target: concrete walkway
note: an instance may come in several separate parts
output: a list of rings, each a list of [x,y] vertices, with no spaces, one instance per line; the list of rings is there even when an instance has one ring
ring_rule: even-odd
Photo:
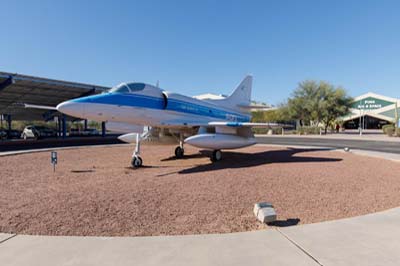
[[[300,247],[315,258],[323,265],[400,265],[400,207],[383,212],[352,218],[321,223],[305,225],[282,229],[281,230],[287,237],[296,243]]]
[[[382,212],[353,218],[327,222],[283,228],[272,228],[268,230],[241,233],[181,236],[139,237],[71,237],[15,235],[0,234],[0,265],[16,266],[25,265],[201,265],[353,265],[399,265],[400,259],[400,207]]]

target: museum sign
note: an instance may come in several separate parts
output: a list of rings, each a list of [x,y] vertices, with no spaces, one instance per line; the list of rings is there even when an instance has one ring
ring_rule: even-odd
[[[384,107],[390,105],[394,104],[394,102],[386,101],[384,100],[371,97],[367,97],[358,101],[353,102],[352,107],[353,109],[370,110],[379,109]]]

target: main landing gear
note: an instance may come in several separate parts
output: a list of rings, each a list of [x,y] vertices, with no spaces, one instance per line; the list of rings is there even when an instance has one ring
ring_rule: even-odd
[[[213,162],[220,161],[222,158],[222,152],[219,150],[214,150],[212,153],[211,161]]]
[[[133,168],[138,168],[142,166],[143,162],[142,158],[138,155],[140,155],[140,140],[141,142],[140,136],[138,133],[136,136],[136,144],[135,149],[132,155],[132,157],[131,164]]]
[[[136,144],[135,149],[132,155],[131,164],[133,168],[138,168],[142,166],[143,162],[142,158],[140,156],[140,146],[141,138],[139,134],[137,134],[136,137]],[[178,159],[183,158],[184,154],[184,150],[183,143],[184,143],[183,138],[184,138],[183,133],[180,133],[179,140],[179,147],[178,145],[175,149],[175,157]]]
[[[179,145],[180,146],[176,147],[175,152],[175,157],[178,159],[183,158],[184,154],[183,139],[183,133],[180,133],[179,140]]]
[[[178,146],[177,148],[176,146],[175,153],[176,158],[178,158],[178,159],[183,157],[184,155],[184,151],[183,147]]]
[[[141,137],[138,133],[136,136],[136,144],[135,149],[132,155],[131,164],[133,168],[138,168],[142,166],[143,165],[143,161],[141,157],[140,156],[140,147]],[[175,157],[178,159],[183,158],[184,154],[184,150],[183,143],[184,145],[183,137],[183,133],[180,133],[179,141],[179,145],[175,149]],[[212,162],[216,162],[222,160],[222,154],[221,150],[214,150],[212,153],[211,160]]]

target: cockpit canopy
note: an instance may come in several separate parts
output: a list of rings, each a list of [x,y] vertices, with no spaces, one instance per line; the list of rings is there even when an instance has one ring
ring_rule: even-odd
[[[146,85],[147,84],[134,82],[132,83],[122,83],[114,87],[110,90],[110,92],[119,93],[127,93],[140,91],[144,89]]]

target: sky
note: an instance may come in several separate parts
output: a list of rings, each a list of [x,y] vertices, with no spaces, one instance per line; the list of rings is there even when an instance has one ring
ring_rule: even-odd
[[[1,11],[0,28],[0,71],[108,86],[130,81],[138,81],[154,84],[159,80],[160,88],[189,95],[196,95],[209,92],[217,94],[229,94],[248,73],[254,75],[253,90],[253,100],[275,104],[284,103],[301,81],[312,79],[326,81],[345,88],[353,97],[370,91],[392,97],[400,97],[400,15],[400,1],[340,1],[307,0],[299,1],[221,1],[202,0],[198,1],[154,1],[150,0],[144,1],[60,1],[46,0],[36,1],[0,0]]]

